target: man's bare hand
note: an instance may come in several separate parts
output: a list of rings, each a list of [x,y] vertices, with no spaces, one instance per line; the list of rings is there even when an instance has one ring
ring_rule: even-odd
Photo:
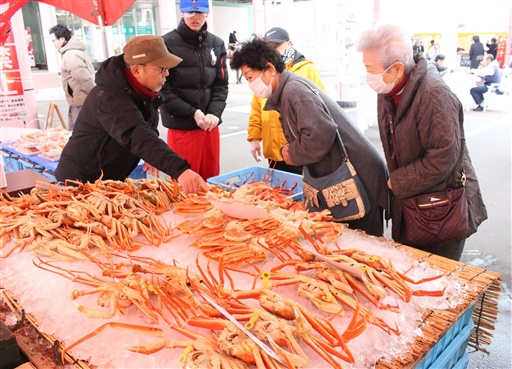
[[[200,175],[193,171],[188,169],[182,173],[177,179],[182,188],[184,193],[187,194],[197,193],[199,190],[208,191],[210,186],[204,181]]]
[[[159,177],[160,173],[160,171],[156,168],[145,162],[142,170],[148,174],[153,175],[151,176]]]

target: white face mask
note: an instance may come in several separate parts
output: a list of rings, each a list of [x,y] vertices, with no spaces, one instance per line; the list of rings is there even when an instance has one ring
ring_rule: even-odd
[[[367,72],[366,76],[366,80],[370,87],[379,94],[386,94],[390,92],[393,88],[394,87],[394,83],[396,80],[391,83],[386,83],[383,78],[384,73],[385,73],[390,69],[393,64],[392,64],[383,72],[382,73],[374,74]]]
[[[251,90],[257,97],[262,98],[269,98],[272,94],[272,83],[274,76],[273,74],[269,85],[266,85],[261,78],[262,75],[264,71],[262,71],[261,75],[257,78],[249,83],[249,87]]]

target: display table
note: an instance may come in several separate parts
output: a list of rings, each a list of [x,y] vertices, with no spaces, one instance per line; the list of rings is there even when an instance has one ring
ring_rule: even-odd
[[[20,171],[12,172],[5,174],[7,182],[7,187],[3,188],[11,197],[18,196],[20,193],[25,194],[30,193],[31,189],[35,187],[36,181],[49,183],[53,182],[50,179],[32,170],[24,170]]]
[[[127,204],[123,215],[134,214],[141,219],[143,208],[150,214],[167,202],[161,194],[150,195],[149,190],[155,187],[155,181],[138,187],[91,187],[93,196],[84,196],[85,189],[63,189],[61,194],[54,188],[38,195],[29,209],[27,200],[24,212],[11,211],[12,217],[3,221],[6,225],[25,217],[18,234],[31,228],[60,236],[52,243],[34,242],[29,237],[9,241],[0,251],[7,262],[2,267],[3,298],[15,307],[8,327],[21,320],[21,309],[51,344],[58,342],[60,350],[75,344],[63,358],[77,367],[143,368],[184,368],[180,360],[185,347],[170,347],[174,340],[190,340],[172,327],[194,328],[187,324],[189,318],[205,314],[194,307],[207,305],[198,287],[188,294],[165,288],[173,266],[186,270],[187,282],[193,280],[214,293],[213,279],[219,279],[221,269],[215,260],[218,251],[226,271],[230,240],[237,257],[243,248],[242,262],[229,268],[230,281],[225,278],[223,291],[250,292],[250,296],[267,291],[263,278],[272,278],[270,284],[287,279],[292,283],[268,287],[287,300],[286,304],[303,308],[294,312],[299,317],[307,311],[322,321],[328,318],[330,323],[318,325],[314,330],[296,330],[304,337],[298,343],[314,369],[334,367],[305,344],[307,336],[312,336],[325,347],[330,332],[347,333],[347,345],[356,361],[335,360],[338,368],[356,369],[367,368],[386,369],[411,368],[430,369],[463,367],[466,359],[465,350],[475,322],[477,332],[475,345],[481,344],[496,318],[501,275],[348,229],[336,233],[325,245],[332,251],[344,251],[350,256],[356,250],[364,250],[368,262],[394,263],[392,269],[408,276],[411,281],[409,298],[403,299],[387,288],[379,306],[357,292],[336,293],[336,299],[330,298],[331,292],[318,292],[321,300],[336,308],[335,301],[340,298],[346,313],[320,311],[316,305],[299,293],[294,266],[285,262],[295,260],[304,265],[303,261],[293,257],[295,237],[302,248],[311,252],[313,247],[309,241],[288,234],[286,230],[296,226],[307,227],[308,222],[318,222],[299,212],[280,208],[268,214],[272,219],[263,218],[252,221],[229,218],[225,227],[197,210],[197,200],[177,206],[183,199],[174,193],[174,208],[159,211],[158,220],[152,219],[153,228],[150,233],[126,236],[121,222],[116,222],[116,232],[124,241],[135,240],[137,245],[123,244],[123,248],[104,256],[97,246],[86,246],[89,239],[98,244],[96,231],[110,222],[107,205],[103,214],[100,200],[108,194],[120,205]],[[170,345],[147,356],[127,348],[153,343],[163,338]],[[136,303],[107,305],[109,287],[122,288],[122,296],[130,296]],[[275,249],[264,258],[251,260],[251,255],[270,247],[258,247],[252,240],[262,240]],[[291,249],[280,251],[267,235],[278,234]],[[81,221],[73,223],[73,228],[60,222],[63,210]],[[240,298],[248,308],[260,309],[258,300]],[[215,242],[207,242],[208,235],[220,228],[223,233]],[[164,241],[156,243],[164,224],[170,228]],[[347,329],[355,313],[360,317],[354,323],[363,330]],[[81,238],[74,237],[85,225],[94,232],[92,236],[84,231]],[[134,211],[139,195],[156,201],[146,201]],[[133,284],[140,293],[129,293],[126,276]],[[321,287],[321,283],[301,279],[300,284]],[[292,319],[281,325],[289,329],[301,319]],[[65,253],[56,256],[52,251],[66,244]],[[240,229],[245,229],[252,237],[241,244],[244,233]],[[326,222],[318,230],[329,228],[334,223]],[[339,338],[334,351],[342,353]],[[87,216],[76,209],[92,209]],[[63,243],[61,238],[68,235],[71,243]],[[113,233],[109,236],[113,246],[117,244]],[[198,330],[196,334],[211,334],[208,330]],[[34,215],[38,216],[37,223],[30,223]],[[214,227],[197,230],[197,225]],[[42,199],[48,199],[48,205],[38,203]],[[146,330],[122,330],[128,327]],[[73,255],[72,264],[65,256]],[[192,213],[182,212],[193,207]],[[215,328],[217,338],[221,328]],[[350,303],[357,297],[358,304]],[[44,254],[53,256],[50,261]]]

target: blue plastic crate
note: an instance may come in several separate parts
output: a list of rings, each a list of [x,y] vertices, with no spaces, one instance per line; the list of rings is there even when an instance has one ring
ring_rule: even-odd
[[[128,178],[137,179],[143,179],[147,178],[147,172],[143,170],[144,165],[144,161],[141,160],[136,168],[128,177]]]
[[[33,169],[34,169],[35,164],[32,162],[20,158],[18,161],[20,168],[20,170]]]
[[[6,173],[15,172],[21,170],[21,168],[19,162],[19,157],[16,155],[11,154],[2,150],[1,152],[4,163],[4,169]]]
[[[466,312],[438,341],[432,348],[427,355],[415,369],[451,369],[463,355],[465,351],[473,325],[471,318],[475,305],[472,305]],[[448,360],[451,360],[451,364],[449,367],[446,363],[441,366],[438,365]],[[460,340],[461,333],[464,337],[468,334],[466,342]],[[462,345],[464,347],[458,347]]]
[[[466,352],[466,348],[472,332],[474,324],[471,320],[459,333],[451,342],[448,346],[429,368],[429,369],[433,369],[454,368],[463,357]]]
[[[463,356],[457,362],[453,367],[452,369],[466,369],[469,363],[469,356],[467,352],[468,351],[465,351]]]
[[[283,186],[283,189],[289,189],[295,187],[293,190],[293,195],[289,196],[295,201],[303,199],[303,190],[302,177],[297,174],[276,170],[272,170],[266,167],[256,166],[246,168],[221,175],[209,178],[207,182],[214,185],[218,185],[225,189],[231,189],[234,191],[240,186],[246,183],[259,182],[264,180],[268,180],[269,185],[273,187],[279,186]]]

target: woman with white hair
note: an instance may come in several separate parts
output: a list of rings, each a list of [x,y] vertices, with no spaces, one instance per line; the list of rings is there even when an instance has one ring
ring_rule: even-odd
[[[385,156],[390,174],[388,186],[392,193],[392,234],[394,240],[433,253],[456,260],[460,259],[466,238],[475,232],[477,228],[488,216],[481,196],[478,182],[469,156],[464,137],[462,104],[439,75],[427,72],[427,61],[421,54],[413,55],[410,45],[410,35],[396,25],[383,25],[362,33],[356,47],[363,53],[363,62],[367,71],[367,82],[378,94],[378,123]],[[409,222],[405,219],[402,204],[406,200],[422,194],[434,193],[464,187],[467,200],[467,231],[464,236],[453,239],[420,242],[413,244],[409,241],[417,230],[408,228]]]

